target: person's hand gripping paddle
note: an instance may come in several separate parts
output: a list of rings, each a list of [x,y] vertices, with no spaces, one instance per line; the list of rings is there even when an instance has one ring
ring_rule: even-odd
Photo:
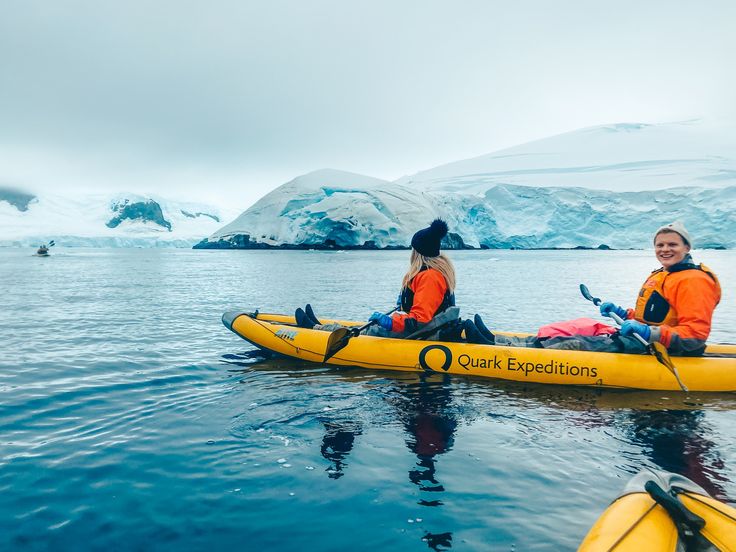
[[[680,378],[679,374],[668,353],[666,347],[659,342],[649,343],[642,337],[638,334],[634,332],[633,336],[640,341],[640,343],[646,347],[647,351],[651,354],[673,374],[682,390],[688,393],[688,390]],[[592,302],[598,307],[601,303],[601,298],[593,297],[585,284],[580,284],[580,291],[584,298]],[[610,316],[620,327],[624,322],[620,316],[615,312],[611,311]]]
[[[328,337],[325,355],[323,362],[325,363],[340,350],[346,346],[351,338],[357,336],[364,330],[377,323],[377,320],[372,320],[363,326],[352,328],[339,328],[331,332],[330,336]],[[400,308],[397,306],[385,314],[389,315]]]

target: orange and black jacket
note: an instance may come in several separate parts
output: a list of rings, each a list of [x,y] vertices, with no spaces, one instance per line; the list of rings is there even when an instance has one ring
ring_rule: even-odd
[[[402,290],[401,299],[401,307],[403,311],[392,314],[393,332],[410,334],[415,331],[422,325],[431,321],[433,317],[447,308],[454,305],[454,296],[450,291],[443,275],[438,270],[427,268],[419,272],[411,281],[408,288]]]
[[[632,318],[651,326],[650,342],[658,341],[664,345],[674,354],[695,355],[702,354],[711,329],[713,313],[721,298],[721,288],[718,280],[714,273],[704,265],[695,265],[688,254],[684,261],[666,269],[659,269],[652,272],[642,287],[637,298],[636,308],[627,310],[627,318]]]

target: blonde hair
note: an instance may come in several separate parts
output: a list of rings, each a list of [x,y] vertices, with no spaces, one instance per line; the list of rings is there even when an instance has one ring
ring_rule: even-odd
[[[402,281],[402,289],[409,287],[411,280],[425,267],[434,269],[442,274],[447,284],[449,293],[454,293],[456,280],[454,267],[449,258],[442,253],[436,257],[427,257],[422,255],[412,248],[409,268]]]

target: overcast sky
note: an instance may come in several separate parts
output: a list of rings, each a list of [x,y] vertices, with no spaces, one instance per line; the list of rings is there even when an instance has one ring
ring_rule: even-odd
[[[244,208],[268,191],[300,174],[328,166],[387,179],[586,126],[619,122],[664,122],[695,118],[715,120],[736,119],[736,3],[732,0],[540,1],[263,0],[0,0],[0,183],[35,191],[128,190],[220,202],[229,197]]]

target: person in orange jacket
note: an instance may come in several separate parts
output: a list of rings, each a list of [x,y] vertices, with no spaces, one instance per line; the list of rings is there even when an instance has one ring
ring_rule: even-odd
[[[455,271],[450,259],[440,252],[441,241],[448,232],[447,224],[442,219],[435,219],[430,226],[415,233],[411,241],[412,248],[409,268],[402,280],[402,289],[398,301],[400,310],[390,316],[375,311],[368,320],[377,320],[378,326],[395,334],[410,334],[429,322],[438,314],[455,305],[454,293],[455,283]]]
[[[434,317],[455,305],[454,292],[456,277],[453,265],[449,258],[440,252],[441,241],[447,235],[448,227],[445,221],[436,218],[429,227],[415,232],[410,243],[412,248],[409,268],[402,281],[402,289],[398,299],[399,310],[391,315],[374,312],[368,320],[376,323],[363,331],[365,335],[400,338],[410,335],[429,323]],[[303,309],[299,308],[294,315],[298,326],[331,331],[340,326],[334,325],[321,325],[315,317],[307,315]]]
[[[681,222],[677,221],[657,229],[653,239],[656,257],[662,266],[650,274],[638,294],[635,308],[625,309],[611,302],[605,302],[600,305],[600,313],[609,318],[613,312],[625,321],[617,333],[613,327],[603,328],[600,335],[585,334],[551,337],[543,336],[541,330],[537,336],[525,337],[494,335],[486,329],[479,316],[475,317],[475,327],[465,327],[466,337],[474,343],[604,352],[645,353],[646,349],[633,335],[637,334],[649,343],[659,342],[666,346],[671,354],[683,356],[698,356],[703,354],[710,331],[713,313],[721,297],[721,288],[717,277],[706,265],[694,263],[690,254],[692,243],[689,233]],[[554,324],[574,328],[579,320],[597,324],[593,319],[579,319]]]
[[[721,288],[717,277],[706,265],[694,263],[690,254],[692,240],[684,225],[677,221],[657,229],[654,238],[655,255],[662,267],[652,272],[641,288],[634,308],[625,309],[610,302],[600,304],[600,313],[610,317],[613,311],[625,321],[620,329],[620,335],[625,337],[637,334],[650,343],[659,342],[666,346],[671,353],[687,356],[702,355],[710,332],[713,313],[721,298]]]

